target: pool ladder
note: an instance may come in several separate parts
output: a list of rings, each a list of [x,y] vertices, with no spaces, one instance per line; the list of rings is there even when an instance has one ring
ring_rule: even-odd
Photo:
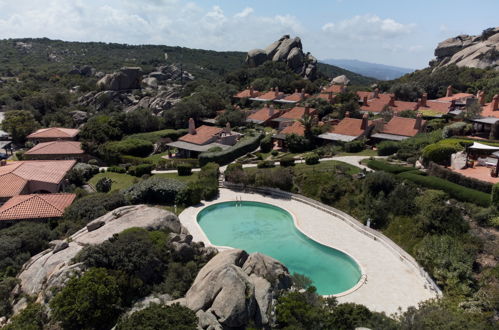
[[[242,204],[242,198],[241,196],[237,196],[236,194],[236,199],[235,204],[236,202],[236,207],[239,206],[243,205]]]

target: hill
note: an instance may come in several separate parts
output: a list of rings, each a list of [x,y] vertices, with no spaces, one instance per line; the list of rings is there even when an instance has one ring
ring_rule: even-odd
[[[183,63],[185,69],[192,73],[197,78],[213,79],[240,68],[244,65],[246,52],[225,52],[158,45],[132,45],[112,43],[92,42],[72,42],[57,40],[24,38],[26,39],[10,39],[0,40],[0,76],[14,76],[26,71],[40,71],[66,73],[76,66],[88,65],[105,73],[114,71],[123,66],[140,66],[145,72],[149,72],[159,65],[170,63]],[[325,64],[320,66],[319,71],[327,77],[332,77],[343,74],[348,75],[352,84],[362,85],[374,82],[374,80],[334,66]],[[165,53],[169,55],[165,62]]]
[[[321,62],[348,70],[359,74],[364,76],[371,77],[381,80],[387,80],[396,79],[406,74],[415,71],[412,69],[399,67],[356,60],[342,59],[327,59],[321,61]]]

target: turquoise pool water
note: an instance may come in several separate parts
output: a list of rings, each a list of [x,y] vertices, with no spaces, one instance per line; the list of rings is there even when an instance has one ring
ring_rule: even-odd
[[[291,273],[295,272],[303,274],[311,278],[319,294],[325,295],[334,294],[346,291],[356,285],[361,276],[360,268],[354,260],[343,252],[322,245],[308,238],[295,227],[292,216],[286,211],[281,208],[268,204],[256,202],[243,201],[241,206],[236,206],[236,202],[225,202],[212,205],[205,208],[198,215],[198,222],[213,245],[228,246],[243,249],[249,253],[258,252],[268,255],[280,261],[286,265]]]

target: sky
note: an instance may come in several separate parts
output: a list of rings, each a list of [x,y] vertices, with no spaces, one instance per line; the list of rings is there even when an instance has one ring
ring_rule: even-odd
[[[96,41],[135,44],[155,44],[205,49],[246,51],[256,48],[263,48],[286,34],[300,36],[305,52],[310,52],[319,59],[353,59],[416,69],[424,68],[433,57],[433,51],[440,41],[461,34],[479,35],[485,28],[499,26],[499,0],[334,0],[254,0],[250,1],[234,0],[65,0],[0,0],[0,38],[44,37],[69,41]]]

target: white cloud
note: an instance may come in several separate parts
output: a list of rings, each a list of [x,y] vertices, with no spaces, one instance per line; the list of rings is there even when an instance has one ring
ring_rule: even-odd
[[[240,12],[235,14],[234,17],[237,18],[245,18],[254,13],[254,9],[249,7],[247,7]]]
[[[337,22],[330,22],[323,25],[322,30],[327,33],[341,39],[359,40],[358,41],[374,39],[379,40],[393,38],[409,34],[413,30],[414,26],[413,24],[406,24],[400,23],[392,19],[388,18],[383,19],[375,15],[368,14],[356,16]]]

